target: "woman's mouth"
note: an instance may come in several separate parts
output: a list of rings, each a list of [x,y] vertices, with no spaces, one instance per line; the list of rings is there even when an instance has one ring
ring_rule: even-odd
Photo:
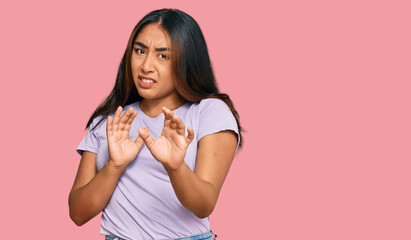
[[[138,83],[141,88],[149,88],[153,86],[156,82],[155,80],[147,77],[141,76],[139,76],[138,79],[139,79]]]

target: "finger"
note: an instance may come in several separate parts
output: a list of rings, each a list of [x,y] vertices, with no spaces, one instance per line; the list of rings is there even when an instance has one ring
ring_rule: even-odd
[[[185,127],[183,121],[181,121],[181,120],[175,113],[174,115],[170,125],[173,130],[176,130],[179,135],[181,135],[185,136]]]
[[[174,115],[170,122],[170,128],[172,129],[176,129],[177,127],[177,119],[176,121],[175,117]]]
[[[106,133],[108,137],[110,133],[111,135],[112,133],[112,117],[110,116],[107,117],[107,120]]]
[[[186,138],[186,142],[189,144],[191,143],[194,138],[194,132],[192,128],[190,127],[188,127],[187,130],[188,134]]]
[[[155,140],[150,136],[148,128],[139,128],[138,130],[139,134],[142,138],[146,144],[149,150],[151,150],[152,145],[154,144]]]
[[[120,118],[121,112],[122,112],[122,108],[123,107],[119,106],[116,111],[114,115],[112,124],[113,130],[113,131],[117,131],[118,130],[118,126]]]
[[[164,127],[169,127],[171,122],[171,120],[174,114],[172,111],[165,107],[162,107],[162,110],[165,116],[164,125]]]
[[[124,130],[126,124],[130,117],[132,113],[133,109],[131,106],[130,108],[128,108],[126,112],[121,116],[119,123],[119,129],[120,131]]]
[[[173,113],[172,112],[171,110],[165,107],[162,107],[162,110],[165,115],[166,118],[170,119],[171,118]]]
[[[169,109],[165,107],[162,108],[162,109],[165,115],[165,119],[171,120],[175,114]]]
[[[138,135],[135,141],[136,144],[139,149],[141,149],[141,148],[144,143],[144,142],[143,138],[139,135]]]
[[[133,121],[137,115],[137,111],[133,112],[127,122],[126,122],[124,130],[128,132],[130,131],[131,127],[131,125]]]
[[[177,131],[178,134],[185,136],[185,126],[182,120],[176,115],[174,115],[173,118],[173,122],[174,122],[176,126],[175,127]]]

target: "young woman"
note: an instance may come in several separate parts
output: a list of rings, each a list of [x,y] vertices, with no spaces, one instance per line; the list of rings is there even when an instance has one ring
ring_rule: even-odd
[[[101,232],[108,239],[212,239],[209,217],[215,206],[222,186],[238,147],[242,146],[241,130],[238,115],[229,97],[218,91],[204,38],[198,25],[193,18],[181,11],[172,9],[161,9],[149,13],[135,27],[131,35],[123,58],[120,65],[115,85],[107,99],[95,110],[87,124],[88,132],[77,149],[81,157],[78,172],[69,196],[70,217],[78,225],[82,225],[102,211]]]

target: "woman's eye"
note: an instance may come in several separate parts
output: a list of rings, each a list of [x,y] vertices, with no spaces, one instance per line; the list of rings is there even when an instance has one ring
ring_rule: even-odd
[[[163,54],[159,54],[159,57],[165,59],[167,58],[167,55]]]
[[[145,54],[145,51],[142,49],[135,49],[136,53],[139,54]]]

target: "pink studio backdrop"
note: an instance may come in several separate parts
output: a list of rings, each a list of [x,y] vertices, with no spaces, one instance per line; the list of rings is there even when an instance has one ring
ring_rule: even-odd
[[[212,215],[212,229],[219,234],[219,239],[411,239],[410,149],[411,119],[410,107],[411,53],[411,7],[408,1],[214,1],[200,2],[188,1],[119,1],[115,2],[93,1],[9,1],[0,3],[1,116],[0,221],[2,239],[104,239],[99,234],[99,216],[80,228],[69,220],[67,199],[80,159],[74,150],[85,134],[84,128],[89,116],[112,88],[120,60],[133,27],[148,11],[165,7],[179,8],[193,16],[202,28],[208,44],[217,79],[223,92],[227,92],[235,102],[245,129],[245,147],[237,156],[223,188],[217,207]]]

